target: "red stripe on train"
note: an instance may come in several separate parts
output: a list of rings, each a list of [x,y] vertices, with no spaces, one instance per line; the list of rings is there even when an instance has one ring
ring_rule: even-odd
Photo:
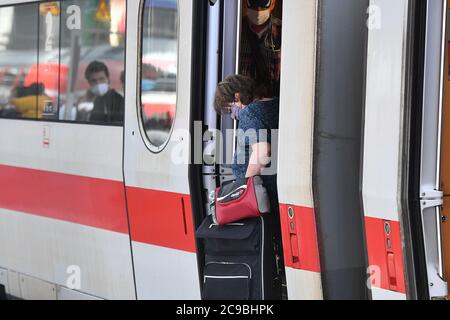
[[[49,218],[120,233],[128,234],[128,225],[125,201],[125,192],[123,182],[30,169],[0,165],[0,208],[7,209],[27,214]],[[130,187],[127,190],[130,219],[131,237],[133,241],[191,252],[196,252],[195,247],[194,231],[190,196]]]
[[[280,207],[280,215],[282,230],[284,256],[285,258],[285,265],[292,268],[315,272],[320,272],[320,262],[317,238],[317,234],[314,211],[312,208],[292,206],[282,204]]]
[[[371,285],[383,289],[402,293],[406,293],[404,272],[402,248],[401,238],[400,223],[376,218],[365,217],[368,257],[371,274]]]
[[[114,181],[58,173],[0,165],[0,207],[6,209],[17,211],[34,215],[65,221],[126,234],[128,233],[128,225],[126,216],[124,190],[123,183]]]
[[[156,245],[179,250],[195,253],[196,251],[193,220],[190,197],[187,195],[159,191],[155,191],[139,188],[131,187],[127,187],[127,194],[129,217],[130,219],[131,237],[133,241]]]

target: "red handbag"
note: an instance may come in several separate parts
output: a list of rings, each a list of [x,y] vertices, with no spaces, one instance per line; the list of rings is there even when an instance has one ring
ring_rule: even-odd
[[[266,189],[263,185],[263,179],[259,176],[255,176],[247,179],[239,179],[225,184],[220,188],[216,188],[215,199],[215,207],[212,211],[212,215],[214,223],[220,225],[224,225],[229,224],[243,220],[258,217],[262,214],[266,214],[270,212],[270,201]]]

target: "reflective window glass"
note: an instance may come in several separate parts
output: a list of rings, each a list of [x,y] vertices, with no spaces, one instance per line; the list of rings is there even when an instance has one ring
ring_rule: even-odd
[[[28,4],[6,7],[0,7],[0,117],[7,118],[20,118],[35,119],[42,116],[43,106],[43,100],[41,97],[44,92],[43,86],[38,80],[37,71],[32,70],[37,67],[38,53],[38,37],[37,29],[39,16],[38,15],[38,4]]]
[[[141,109],[143,125],[147,136],[151,144],[159,150],[165,145],[169,138],[172,128],[176,111],[176,103],[178,56],[178,9],[176,0],[146,0],[144,4],[142,54],[141,105]]]
[[[114,125],[122,125],[124,116],[124,73],[126,13],[126,0],[69,0],[65,1],[49,1],[36,4],[20,5],[0,8],[0,117],[74,121],[86,123]]]
[[[60,31],[60,2],[47,2],[39,4],[39,34],[38,61],[36,65],[32,65],[29,74],[29,78],[37,78],[39,87],[38,94],[38,118],[53,120],[57,120],[57,116],[59,97],[59,84],[60,74],[59,69]],[[26,85],[33,81],[26,79]]]
[[[125,38],[126,0],[71,0],[62,2],[62,15],[64,23],[61,30],[60,79],[60,98],[59,119],[97,124],[122,125],[124,116],[124,100]]]

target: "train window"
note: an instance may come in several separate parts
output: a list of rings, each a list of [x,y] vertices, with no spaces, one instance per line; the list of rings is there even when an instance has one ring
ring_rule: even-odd
[[[44,89],[42,84],[38,82],[37,73],[31,74],[30,70],[32,66],[37,64],[38,54],[38,42],[36,30],[38,25],[37,4],[27,4],[13,7],[0,7],[0,117],[7,118],[21,118],[34,119],[42,117],[43,105],[47,99],[44,94]]]
[[[60,98],[59,119],[63,120],[97,124],[122,125],[124,116],[124,80],[126,0],[71,0],[62,2],[62,17],[65,22],[61,29],[61,47],[59,72],[60,76]]]
[[[5,117],[73,121],[84,123],[115,125],[122,125],[124,114],[124,77],[126,0],[67,0],[63,1],[49,1],[38,4],[31,4],[0,8],[0,117]]]
[[[176,111],[177,71],[178,65],[178,9],[176,0],[145,0],[143,16],[141,86],[141,112],[143,124],[147,137],[153,147],[158,151],[162,150],[169,139],[173,124]]]

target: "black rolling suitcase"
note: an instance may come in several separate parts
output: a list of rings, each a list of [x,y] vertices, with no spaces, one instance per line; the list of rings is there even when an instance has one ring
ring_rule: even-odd
[[[272,217],[266,216],[223,226],[215,225],[211,217],[207,217],[197,232],[197,237],[204,240],[205,256],[205,265],[203,275],[203,282],[202,299],[207,300],[276,300],[281,299],[281,282],[279,278],[278,253],[273,241],[274,235]]]

